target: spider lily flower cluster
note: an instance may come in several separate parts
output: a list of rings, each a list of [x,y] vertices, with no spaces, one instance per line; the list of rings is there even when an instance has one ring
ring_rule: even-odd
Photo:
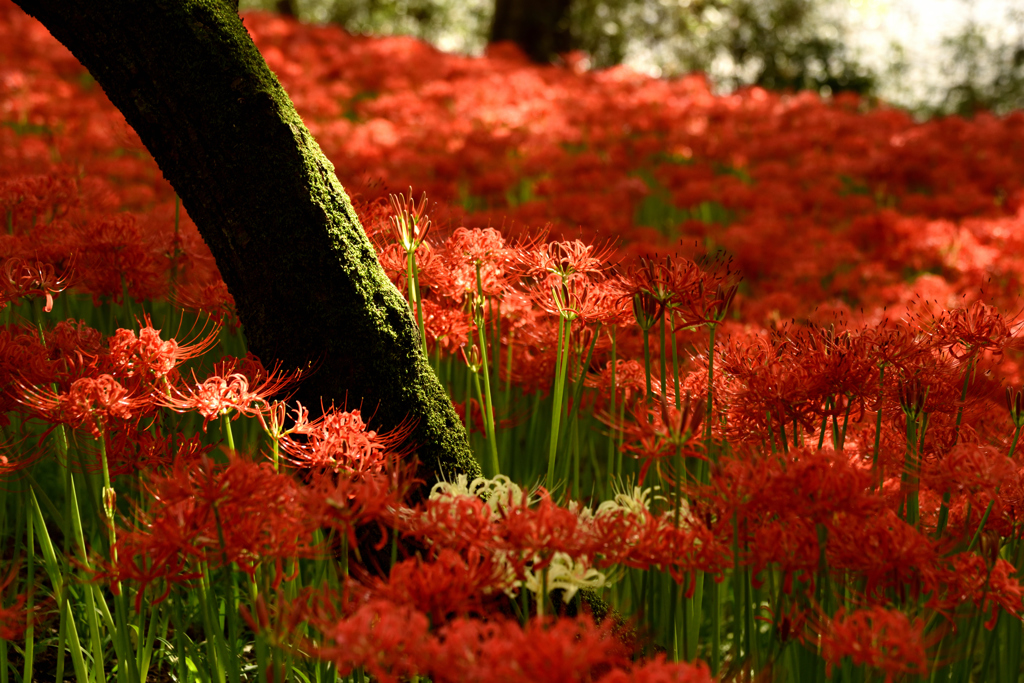
[[[598,73],[536,68],[506,52],[477,60],[437,53],[406,39],[365,39],[254,13],[245,22],[342,176],[368,175],[428,193],[417,199],[357,185],[356,205],[386,272],[408,299],[426,353],[462,415],[485,478],[419,470],[409,424],[379,424],[358,408],[292,404],[288,393],[307,373],[263,364],[246,352],[230,297],[195,227],[116,113],[44,31],[7,2],[0,2],[3,67],[0,275],[0,681],[41,679],[218,681],[335,680],[532,681],[890,680],[1021,681],[1024,465],[1017,447],[1023,423],[1019,305],[1024,195],[1020,115],[915,123],[899,112],[841,97],[780,96],[755,89],[718,98],[698,76],[663,82],[620,69]]]

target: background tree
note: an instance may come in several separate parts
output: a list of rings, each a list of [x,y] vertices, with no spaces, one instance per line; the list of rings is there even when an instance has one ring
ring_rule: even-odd
[[[357,34],[411,34],[450,50],[480,51],[487,42],[515,41],[533,61],[550,63],[569,50],[582,50],[589,54],[592,66],[600,68],[620,64],[639,50],[666,75],[701,71],[715,74],[722,86],[755,85],[776,88],[871,91],[875,80],[844,46],[844,27],[833,0],[694,0],[687,2],[652,0],[294,0],[305,20],[338,22]],[[275,9],[269,0],[247,0],[242,6]]]
[[[570,11],[573,0],[495,0],[495,4],[488,42],[513,41],[535,62],[549,62],[574,48],[570,22]]]
[[[593,67],[601,68],[626,62],[644,64],[646,69],[667,77],[696,71],[706,72],[720,91],[754,84],[771,89],[810,89],[826,94],[847,90],[866,95],[882,94],[921,117],[955,113],[967,115],[982,108],[1004,113],[1024,105],[1024,41],[1018,29],[1024,17],[1021,0],[1007,0],[1000,22],[990,19],[984,26],[976,18],[942,39],[942,46],[927,60],[942,65],[933,82],[918,82],[922,77],[906,59],[909,46],[892,41],[868,67],[863,54],[853,47],[855,31],[846,0],[562,0],[541,6],[568,6],[569,49],[585,50]],[[527,54],[548,62],[552,55],[536,57],[525,39],[517,40],[511,17],[536,0],[287,0],[294,3],[302,20],[340,23],[352,32],[377,35],[404,34],[420,37],[445,50],[480,54],[489,40],[510,39],[520,42]],[[277,0],[242,0],[242,7],[274,10]],[[547,42],[564,52],[564,33],[556,41],[552,33]],[[911,0],[890,0],[877,7],[908,5]],[[544,21],[549,31],[564,30],[564,23]]]

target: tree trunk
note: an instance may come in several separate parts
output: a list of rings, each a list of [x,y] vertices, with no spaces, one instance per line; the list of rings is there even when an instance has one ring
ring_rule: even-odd
[[[419,346],[416,325],[405,300],[387,278],[335,173],[258,51],[229,0],[15,0],[27,12],[43,23],[88,69],[135,130],[177,192],[211,250],[235,303],[251,349],[267,364],[280,360],[284,369],[318,367],[300,386],[295,398],[314,411],[323,403],[362,409],[377,430],[392,428],[409,419],[416,422],[412,437],[427,485],[437,476],[478,475],[479,468],[469,448],[465,430]]]
[[[495,0],[495,10],[490,33],[490,42],[513,41],[536,63],[549,63],[559,55],[572,49],[570,26],[570,12],[571,0]]]
[[[281,15],[293,18],[297,18],[299,14],[297,4],[297,0],[276,0],[275,5],[276,12]]]

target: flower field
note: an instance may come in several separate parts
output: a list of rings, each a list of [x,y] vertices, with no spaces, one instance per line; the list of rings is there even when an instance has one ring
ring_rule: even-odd
[[[358,37],[257,12],[243,16],[246,26],[346,186],[386,273],[408,298],[427,356],[466,425],[483,477],[438,473],[437,483],[417,480],[410,424],[376,425],[371,406],[304,407],[287,399],[304,376],[252,355],[212,256],[152,158],[83,66],[10,0],[0,0],[0,629],[0,681],[427,681],[444,682],[1023,681],[1024,458],[1017,449],[1024,422],[1024,114],[915,122],[903,112],[849,95],[776,94],[754,89],[720,97],[701,76],[659,81],[622,68],[588,72],[577,54],[550,68],[531,65],[513,48],[499,44],[481,59],[447,55],[413,39]]]

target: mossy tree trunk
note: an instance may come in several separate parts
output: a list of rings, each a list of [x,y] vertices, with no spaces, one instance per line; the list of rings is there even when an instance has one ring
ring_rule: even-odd
[[[362,410],[376,428],[389,429],[408,419],[416,421],[413,438],[427,483],[436,475],[478,474],[463,427],[419,347],[416,327],[406,302],[384,273],[333,168],[297,114],[290,99],[264,61],[231,3],[225,0],[16,0],[82,62],[136,131],[179,196],[209,246],[235,303],[251,349],[268,365],[279,360],[285,369],[303,368],[313,361],[319,369],[302,383],[295,398],[311,409],[333,402]]]

